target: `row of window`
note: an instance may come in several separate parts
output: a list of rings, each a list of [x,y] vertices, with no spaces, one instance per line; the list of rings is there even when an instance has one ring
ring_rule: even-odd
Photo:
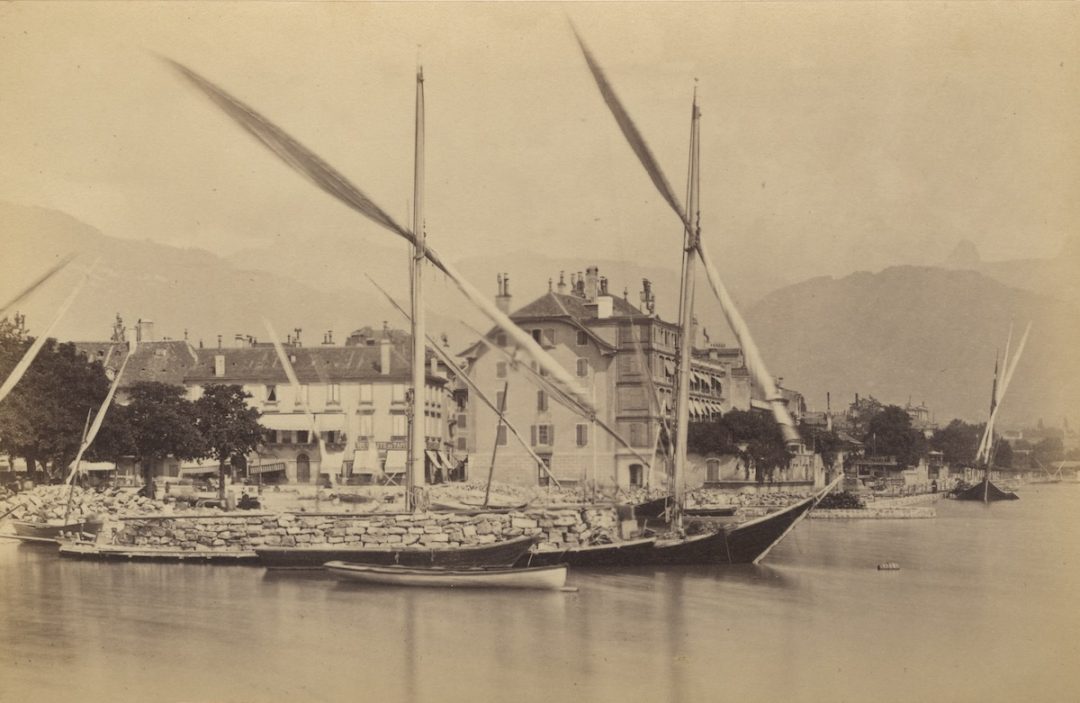
[[[406,384],[394,383],[391,387],[391,402],[405,402],[407,389]],[[360,404],[369,404],[373,402],[373,384],[359,384]],[[340,384],[332,383],[327,385],[327,404],[340,404]],[[267,403],[278,403],[278,384],[265,384],[263,400]],[[434,387],[428,386],[425,392],[427,402],[436,404],[440,403],[440,391]],[[309,388],[307,384],[300,384],[296,404],[306,404],[308,400],[308,394]]]
[[[530,334],[537,343],[546,346],[555,346],[558,339],[557,330],[554,328],[535,328],[530,330]],[[584,330],[575,330],[574,338],[576,346],[587,346],[589,343],[589,334]],[[507,336],[505,332],[496,332],[495,337],[495,343],[497,346],[504,347],[508,345]]]
[[[579,357],[576,361],[576,373],[578,377],[587,378],[590,373],[590,365],[588,359]],[[509,362],[500,361],[496,363],[496,377],[502,379],[507,377]],[[540,370],[541,375],[547,375],[546,371]],[[536,370],[535,361],[531,366]]]

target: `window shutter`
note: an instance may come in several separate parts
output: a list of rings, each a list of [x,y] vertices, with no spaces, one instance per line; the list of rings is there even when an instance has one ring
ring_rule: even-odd
[[[531,446],[535,447],[537,443],[537,426],[535,425],[530,426],[531,432]]]
[[[549,444],[553,447],[555,444],[555,440],[554,435],[555,425],[549,425],[548,436],[549,434]]]

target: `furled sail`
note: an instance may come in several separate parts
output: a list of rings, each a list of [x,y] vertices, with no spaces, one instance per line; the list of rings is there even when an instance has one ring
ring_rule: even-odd
[[[413,233],[398,223],[339,172],[254,109],[238,100],[216,85],[190,69],[174,61],[167,60],[173,67],[243,128],[293,169],[299,172],[317,186],[357,212],[415,245],[417,240]],[[467,299],[508,335],[556,379],[564,391],[572,395],[581,403],[591,408],[591,402],[570,373],[561,366],[528,334],[514,323],[429,245],[424,246],[425,257],[452,280]]]
[[[745,355],[747,364],[754,379],[761,387],[786,440],[790,442],[799,442],[799,436],[784,400],[757,347],[750,334],[749,329],[722,281],[718,271],[713,264],[703,240],[699,235],[696,245],[697,253],[703,264],[707,279],[730,327]],[[694,230],[694,225],[685,211],[640,132],[618,98],[600,66],[578,33],[573,30],[589,68],[605,102],[614,117],[624,136],[662,197],[679,217],[686,229]]]

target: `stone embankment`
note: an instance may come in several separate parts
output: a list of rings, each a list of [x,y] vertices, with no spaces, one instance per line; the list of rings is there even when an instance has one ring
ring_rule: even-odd
[[[931,507],[883,507],[869,506],[861,509],[838,509],[814,510],[808,516],[814,519],[919,519],[936,517],[936,510]]]
[[[245,514],[219,512],[215,515],[183,515],[127,517],[107,525],[102,540],[113,545],[164,549],[246,551],[260,547],[293,547],[335,545],[366,547],[398,547],[435,548],[486,544],[526,535],[538,535],[548,548],[585,545],[617,539],[617,517],[612,509],[589,508],[477,514],[431,513],[371,515],[343,514]]]
[[[61,521],[67,515],[69,521],[73,522],[95,518],[104,519],[111,516],[160,513],[168,507],[161,502],[138,496],[134,489],[110,489],[105,491],[85,490],[77,486],[61,485],[45,485],[4,497],[0,502],[0,516],[6,515],[12,519],[38,522]]]

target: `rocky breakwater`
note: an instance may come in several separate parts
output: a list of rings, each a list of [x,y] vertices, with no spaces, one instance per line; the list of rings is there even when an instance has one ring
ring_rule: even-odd
[[[588,508],[500,513],[459,514],[431,512],[377,515],[280,513],[241,514],[220,512],[215,515],[173,515],[126,517],[111,525],[106,540],[114,545],[154,549],[230,551],[248,551],[261,547],[350,546],[374,548],[447,548],[491,543],[526,535],[540,536],[542,548],[551,549],[613,541],[617,536],[617,519],[614,511],[606,508]]]
[[[66,514],[68,522],[77,522],[85,520],[101,520],[122,515],[161,513],[164,508],[164,504],[136,495],[135,489],[88,490],[67,485],[40,486],[0,499],[0,516],[7,515],[10,519],[41,523],[58,523],[63,521]]]

